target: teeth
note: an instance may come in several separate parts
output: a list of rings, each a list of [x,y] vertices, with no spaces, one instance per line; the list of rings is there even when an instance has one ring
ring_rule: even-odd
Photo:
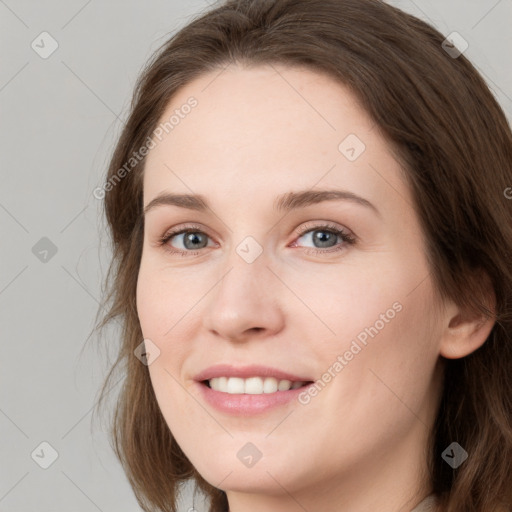
[[[233,394],[253,394],[274,393],[278,391],[286,391],[292,389],[296,389],[304,385],[305,382],[292,382],[289,380],[278,380],[272,377],[263,378],[261,377],[253,377],[245,379],[234,377],[220,377],[213,378],[208,381],[212,390]]]

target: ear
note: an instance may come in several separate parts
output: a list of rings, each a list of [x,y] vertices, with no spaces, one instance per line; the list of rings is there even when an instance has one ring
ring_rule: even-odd
[[[470,354],[482,346],[489,336],[495,323],[496,301],[494,290],[490,281],[487,276],[479,275],[480,280],[479,284],[480,288],[485,287],[484,293],[481,294],[483,302],[488,309],[492,312],[492,316],[486,316],[480,312],[471,312],[460,307],[452,301],[449,301],[446,307],[444,320],[446,326],[443,331],[440,346],[440,355],[449,359],[453,359],[462,358]]]

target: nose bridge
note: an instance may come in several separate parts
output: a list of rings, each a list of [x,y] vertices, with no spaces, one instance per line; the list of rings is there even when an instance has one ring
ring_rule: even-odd
[[[252,289],[256,289],[257,285],[267,281],[272,275],[267,266],[271,260],[268,247],[263,247],[265,235],[262,229],[256,235],[247,234],[246,223],[243,228],[237,228],[238,222],[235,222],[230,235],[232,243],[228,245],[229,251],[226,257],[223,275],[225,276],[219,284],[222,289],[220,293],[225,293],[224,289],[231,295],[235,295],[239,294],[245,297],[248,290]]]
[[[259,254],[256,253],[257,249],[253,242],[247,241],[243,241],[232,249],[225,263],[223,276],[217,286],[216,301],[226,304],[238,305],[239,308],[249,307],[252,308],[258,307],[259,301],[265,300],[271,285],[269,281],[272,276],[272,272],[267,268],[269,261],[261,246]]]
[[[222,275],[211,295],[204,317],[205,327],[225,337],[234,339],[240,336],[249,329],[259,328],[274,331],[282,324],[282,313],[276,300],[275,286],[271,281],[276,279],[267,266],[270,262],[262,246],[252,237],[246,237],[238,245],[234,245],[223,266]]]

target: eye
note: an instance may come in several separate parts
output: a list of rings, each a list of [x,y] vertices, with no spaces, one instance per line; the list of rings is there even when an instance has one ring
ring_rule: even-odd
[[[329,253],[344,250],[346,245],[352,245],[356,243],[356,238],[349,232],[339,228],[335,225],[328,223],[320,225],[314,224],[310,224],[303,226],[299,229],[299,240],[303,238],[311,242],[314,246],[312,250],[306,250],[315,254],[322,253]],[[293,247],[297,246],[297,241],[292,244]],[[340,238],[342,242],[336,241]]]
[[[349,232],[339,228],[335,225],[330,223],[318,224],[310,223],[297,230],[299,235],[298,241],[303,238],[312,242],[315,246],[312,248],[306,248],[306,253],[328,253],[337,252],[345,249],[347,244],[352,245],[356,243],[356,238]],[[209,236],[202,230],[200,226],[192,225],[165,233],[158,241],[158,245],[163,247],[166,251],[172,254],[180,254],[183,256],[194,256],[200,254],[198,251],[207,247]],[[169,243],[176,238],[181,246],[177,248]],[[297,241],[294,241],[290,247],[298,247]]]
[[[181,229],[168,232],[161,237],[158,242],[158,245],[164,247],[165,250],[173,254],[191,255],[195,255],[199,253],[192,251],[205,248],[209,237],[197,226],[192,225]],[[178,248],[178,250],[174,250],[170,244],[171,240],[175,238],[181,238],[181,242],[182,248]]]

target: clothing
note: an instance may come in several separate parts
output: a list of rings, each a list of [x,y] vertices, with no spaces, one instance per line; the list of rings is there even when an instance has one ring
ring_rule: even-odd
[[[437,504],[437,498],[435,494],[431,494],[428,496],[411,511],[412,512],[433,512],[435,511],[435,507]]]

